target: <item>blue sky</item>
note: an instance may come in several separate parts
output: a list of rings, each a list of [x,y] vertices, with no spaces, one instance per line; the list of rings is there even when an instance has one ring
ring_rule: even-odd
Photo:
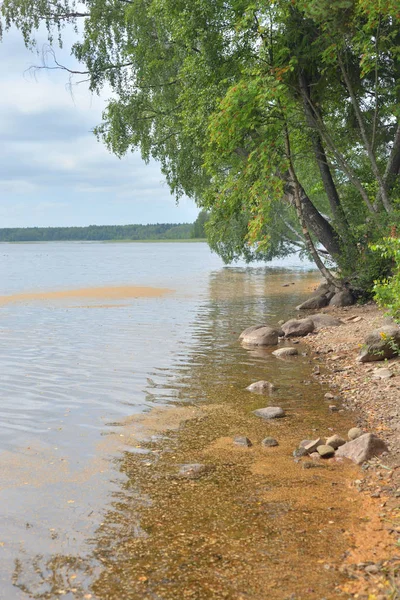
[[[74,87],[72,93],[68,88],[68,74],[55,71],[41,71],[35,75],[28,71],[30,66],[41,63],[38,57],[26,49],[18,32],[12,31],[6,34],[0,46],[0,227],[54,226],[170,222],[192,222],[199,212],[191,200],[183,198],[177,206],[156,163],[146,165],[138,154],[132,154],[121,160],[112,155],[90,132],[101,119],[101,113],[108,95],[106,90],[101,97],[90,94],[85,83]],[[67,52],[56,49],[59,60],[69,66],[77,66]]]

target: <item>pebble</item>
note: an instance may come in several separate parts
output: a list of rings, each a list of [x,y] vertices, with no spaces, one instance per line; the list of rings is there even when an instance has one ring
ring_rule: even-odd
[[[332,400],[335,398],[333,394],[329,393],[327,393],[324,395],[325,399]]]
[[[330,412],[339,412],[339,408],[335,405],[329,405],[329,408]]]
[[[357,427],[352,427],[348,432],[348,439],[352,441],[364,434],[363,430]]]
[[[261,445],[264,447],[274,447],[279,445],[278,441],[274,438],[270,437],[267,437],[262,440]]]
[[[373,371],[373,378],[378,379],[388,379],[394,376],[394,374],[390,369],[386,368],[378,368]]]
[[[304,456],[307,456],[308,454],[307,450],[303,447],[302,447],[295,449],[293,452],[293,456],[296,458],[300,458]]]
[[[201,477],[207,473],[210,469],[212,468],[206,465],[198,463],[192,464],[186,464],[181,466],[178,473],[179,477],[189,479],[197,479]]]
[[[375,574],[379,573],[380,570],[378,566],[374,564],[373,564],[365,567],[365,571],[370,574]]]
[[[335,450],[332,446],[326,445],[321,445],[317,447],[317,451],[319,455],[323,458],[328,458],[334,455],[335,454]]]
[[[317,447],[323,444],[323,440],[321,438],[317,438],[305,446],[305,450],[310,454],[316,451]]]

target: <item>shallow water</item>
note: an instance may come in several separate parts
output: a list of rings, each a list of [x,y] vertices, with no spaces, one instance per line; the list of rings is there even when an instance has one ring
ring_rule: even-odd
[[[20,598],[178,599],[263,598],[263,585],[271,583],[267,598],[284,598],[294,591],[308,598],[330,597],[338,576],[320,568],[307,582],[301,573],[305,544],[314,545],[305,558],[317,565],[322,552],[328,561],[343,552],[348,541],[336,535],[353,516],[342,496],[331,493],[335,486],[344,487],[344,473],[333,466],[304,470],[294,463],[290,453],[299,440],[331,429],[346,430],[346,417],[329,414],[319,384],[312,379],[309,356],[280,362],[267,351],[245,351],[237,342],[238,333],[248,325],[289,317],[316,280],[316,274],[294,258],[272,268],[239,266],[228,268],[202,244],[143,244],[59,243],[41,244],[1,245],[0,370],[0,597],[9,600]],[[174,475],[182,462],[207,462],[213,467],[209,475],[196,482],[179,482]],[[273,401],[288,410],[288,418],[267,426],[251,416],[251,410]],[[242,389],[261,377],[280,383],[274,399],[250,395]],[[230,439],[237,434],[250,436],[256,444],[248,451],[233,449]],[[266,434],[280,436],[281,444],[266,455],[258,444]],[[174,407],[167,411],[158,410],[168,404]],[[338,515],[329,525],[331,511]]]

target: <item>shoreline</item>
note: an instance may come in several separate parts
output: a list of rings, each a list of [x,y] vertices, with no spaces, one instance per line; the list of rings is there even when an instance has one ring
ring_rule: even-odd
[[[349,550],[341,569],[350,579],[343,591],[355,598],[372,600],[396,599],[400,598],[400,420],[399,394],[400,388],[400,357],[381,361],[361,363],[356,360],[367,334],[374,329],[387,324],[391,321],[373,302],[363,305],[319,310],[341,320],[343,325],[319,330],[303,338],[303,342],[312,350],[314,363],[321,367],[320,373],[313,376],[323,385],[330,387],[335,404],[348,410],[348,414],[354,413],[356,425],[368,432],[377,433],[389,446],[389,455],[372,460],[361,467],[359,477],[350,483],[366,501],[365,525],[355,546]],[[389,368],[392,374],[387,380],[374,377],[374,370],[383,367]],[[363,547],[364,537],[376,540],[375,548],[364,551]],[[306,317],[316,311],[300,311]]]

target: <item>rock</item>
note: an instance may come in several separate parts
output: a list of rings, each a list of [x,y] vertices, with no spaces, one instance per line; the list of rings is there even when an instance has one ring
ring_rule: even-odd
[[[319,455],[323,458],[327,458],[331,457],[335,454],[335,450],[332,446],[328,445],[321,445],[317,447],[317,451]]]
[[[365,567],[365,571],[370,574],[378,574],[380,571],[379,567],[375,564],[370,564],[372,565],[368,565]]]
[[[357,427],[352,427],[348,432],[348,438],[351,442],[352,441],[356,439],[364,434],[363,430]]]
[[[317,295],[308,299],[301,304],[296,307],[296,310],[300,310],[317,309],[325,307],[328,303],[328,298],[324,295]]]
[[[279,358],[284,358],[290,356],[294,356],[299,354],[298,350],[295,348],[289,347],[285,347],[276,350],[272,352],[273,355]]]
[[[261,380],[261,381],[256,382],[249,385],[246,389],[248,391],[255,393],[266,393],[274,390],[277,388],[272,383],[265,380]]]
[[[307,450],[303,447],[299,447],[293,451],[293,456],[296,458],[300,458],[304,456],[308,456],[308,454]]]
[[[281,330],[280,329],[267,326],[257,326],[253,328],[249,328],[242,333],[239,338],[243,344],[251,346],[273,346],[278,344],[278,337],[280,336]]]
[[[299,445],[299,448],[305,448],[308,444],[312,443],[312,440],[302,440]]]
[[[330,327],[334,327],[339,326],[344,323],[338,319],[333,317],[330,315],[323,313],[317,313],[308,317],[308,318],[314,322],[315,329],[320,329]]]
[[[373,378],[380,379],[388,379],[394,376],[394,374],[390,369],[384,368],[378,368],[380,369],[375,369],[373,372]]]
[[[312,332],[315,328],[314,324],[312,320],[308,318],[304,319],[292,319],[288,321],[282,325],[282,329],[286,337],[297,337],[304,336]]]
[[[335,450],[346,443],[346,440],[345,440],[335,433],[334,435],[326,439],[326,445],[331,447]]]
[[[281,418],[285,416],[285,411],[280,407],[266,407],[264,408],[258,409],[252,412],[255,414],[255,415],[264,419],[270,419]]]
[[[349,306],[354,304],[354,298],[350,291],[346,290],[341,290],[343,291],[336,292],[329,302],[330,307],[331,306],[342,307]]]
[[[178,476],[182,478],[191,479],[198,479],[209,472],[211,469],[211,467],[203,464],[197,463],[192,464],[188,464],[182,465],[178,472]]]
[[[285,321],[283,320],[279,320],[278,322],[278,326],[279,324],[280,326],[284,324]]]
[[[329,405],[329,407],[328,407],[330,412],[339,412],[339,408],[335,405]]]
[[[311,293],[311,297],[314,297],[324,295],[330,291],[330,286],[329,284],[325,282],[326,283],[322,283]]]
[[[400,328],[394,325],[386,325],[374,330],[366,337],[364,346],[358,358],[359,362],[370,362],[383,360],[386,358],[391,358],[399,355],[400,339]]]
[[[247,447],[252,447],[253,445],[249,438],[248,438],[244,436],[236,436],[233,441],[234,444],[238,446]]]
[[[329,393],[326,393],[324,396],[325,399],[328,400],[333,400],[335,398],[333,394]]]
[[[261,445],[264,447],[274,447],[279,445],[278,441],[275,438],[271,437],[267,437],[262,440]]]
[[[357,464],[361,464],[366,461],[370,460],[372,458],[380,455],[388,450],[387,446],[384,441],[373,434],[369,433],[366,433],[354,440],[346,443],[337,450],[337,455],[351,460]]]
[[[305,450],[306,450],[308,454],[310,454],[317,450],[318,446],[323,445],[323,441],[321,438],[317,438],[317,439],[312,441],[308,444],[305,446]]]

